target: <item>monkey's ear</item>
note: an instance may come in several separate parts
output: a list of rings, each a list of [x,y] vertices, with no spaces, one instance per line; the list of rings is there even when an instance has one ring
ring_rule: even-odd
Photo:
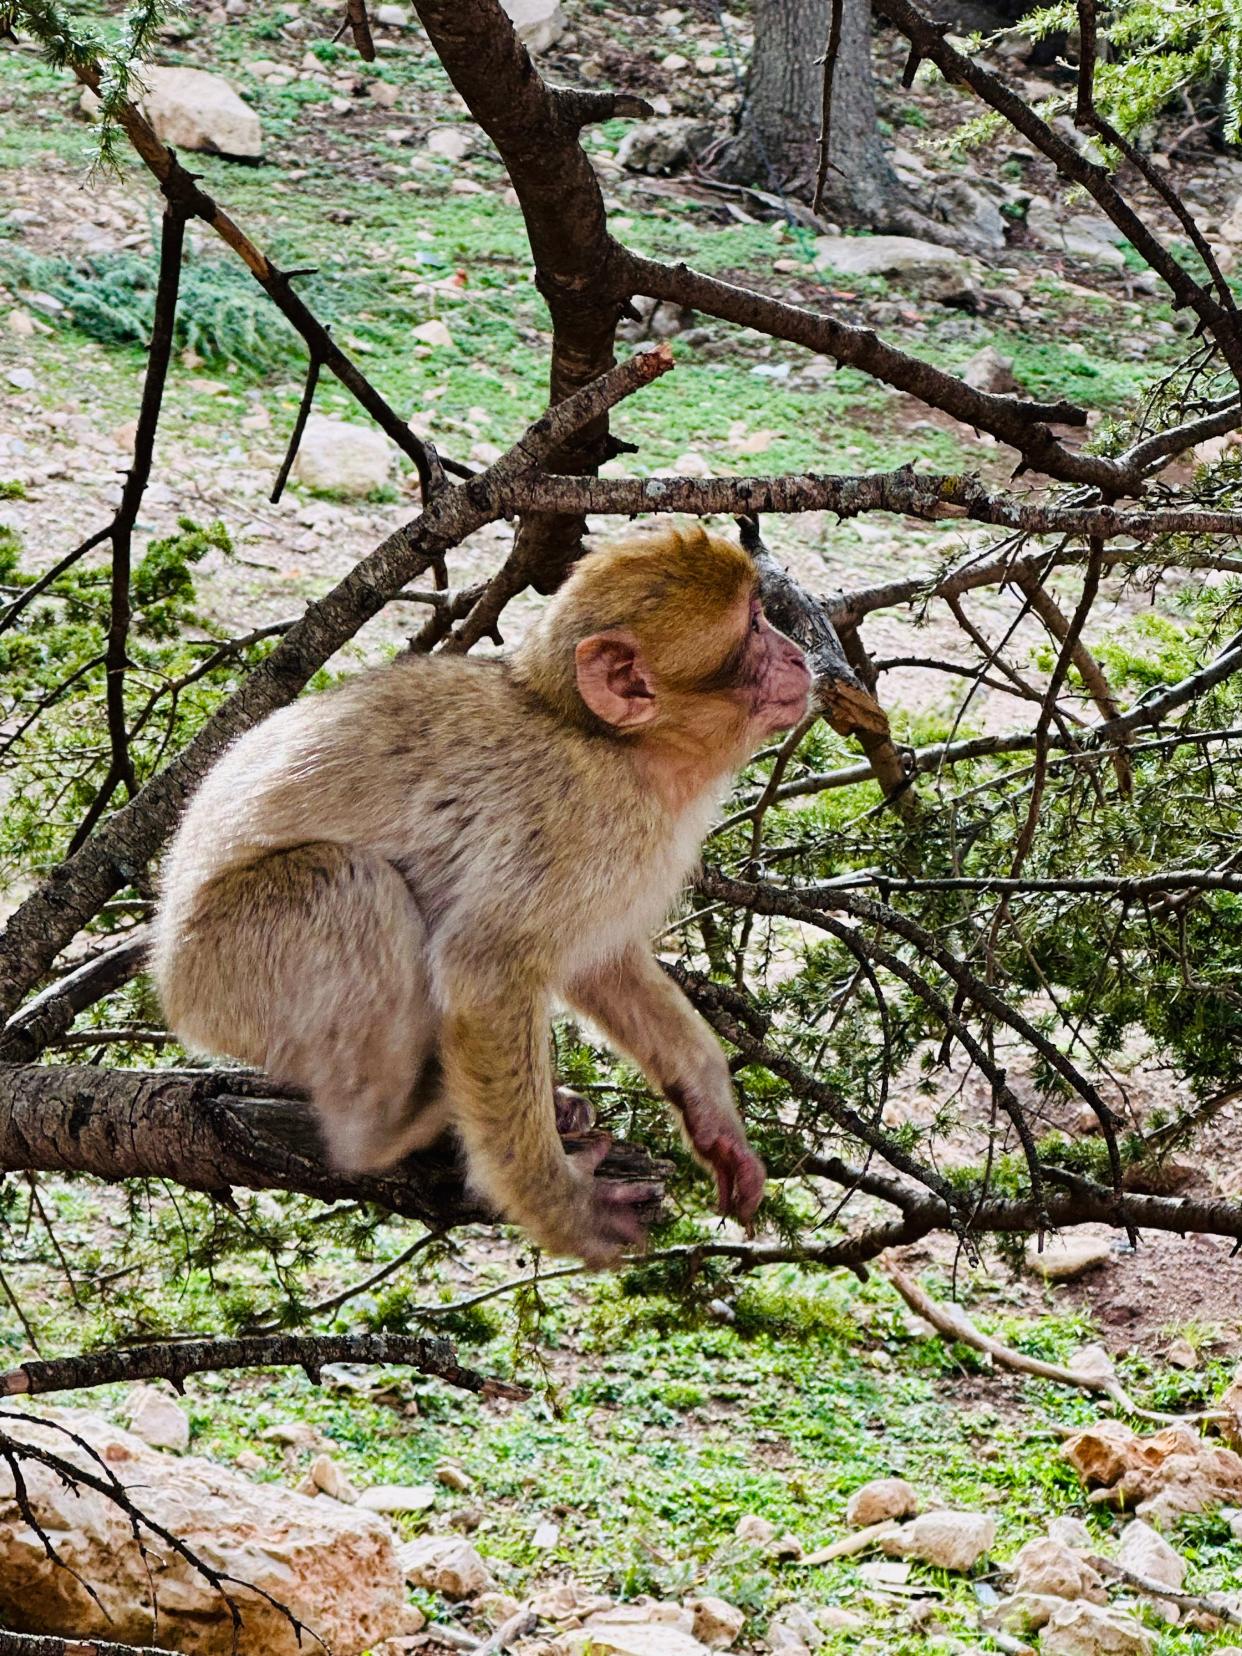
[[[638,641],[632,633],[620,629],[589,636],[577,644],[575,651],[576,678],[579,691],[588,709],[606,723],[619,728],[634,728],[648,723],[656,716],[657,705],[654,685],[643,658]]]

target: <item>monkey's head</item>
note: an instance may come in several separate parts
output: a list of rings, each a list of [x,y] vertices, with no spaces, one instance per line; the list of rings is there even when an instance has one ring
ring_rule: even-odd
[[[723,770],[740,764],[767,736],[795,725],[806,713],[812,680],[802,649],[770,625],[763,613],[756,567],[750,555],[735,543],[695,526],[682,529],[663,525],[596,548],[581,559],[513,660],[516,677],[567,719],[583,728],[708,756]]]

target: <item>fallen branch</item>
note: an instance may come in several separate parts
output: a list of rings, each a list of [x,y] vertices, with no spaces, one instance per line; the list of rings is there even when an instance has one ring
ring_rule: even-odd
[[[981,1332],[960,1306],[935,1300],[910,1276],[905,1273],[890,1254],[876,1262],[911,1310],[930,1324],[944,1339],[969,1346],[989,1357],[998,1367],[1108,1397],[1121,1411],[1139,1419],[1163,1424],[1226,1419],[1223,1411],[1206,1411],[1182,1416],[1147,1410],[1137,1405],[1111,1371],[1071,1368],[1028,1356]]]
[[[1231,1605],[1225,1595],[1201,1595],[1172,1588],[1097,1554],[1088,1554],[1083,1560],[1106,1579],[1126,1585],[1151,1597],[1175,1604],[1180,1608],[1210,1615],[1230,1625],[1242,1626],[1242,1613]]]
[[[137,1646],[92,1638],[62,1637],[54,1635],[17,1633],[0,1630],[0,1656],[178,1656],[163,1647]]]

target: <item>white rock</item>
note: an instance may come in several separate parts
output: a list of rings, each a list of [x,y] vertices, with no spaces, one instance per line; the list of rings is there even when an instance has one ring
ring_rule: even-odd
[[[592,1619],[589,1625],[562,1635],[554,1648],[565,1656],[707,1656],[710,1649],[691,1634],[663,1623],[620,1622],[606,1618]]]
[[[1181,1591],[1188,1563],[1155,1529],[1141,1519],[1136,1519],[1127,1525],[1121,1535],[1116,1560],[1122,1567],[1158,1584],[1176,1591]]]
[[[32,337],[36,331],[34,321],[25,310],[14,308],[8,312],[6,319],[6,325],[9,331],[19,337]]]
[[[402,27],[409,23],[410,15],[408,7],[398,4],[386,3],[378,6],[374,14],[375,21],[383,27]]]
[[[1135,1619],[1121,1612],[1080,1601],[1059,1607],[1044,1627],[1040,1641],[1041,1656],[1150,1656],[1154,1649],[1152,1637]]]
[[[9,384],[20,390],[33,390],[37,383],[34,373],[30,369],[23,367],[8,370],[6,377]]]
[[[1173,1366],[1186,1370],[1196,1370],[1199,1365],[1198,1353],[1188,1340],[1180,1336],[1170,1344],[1167,1353],[1167,1359]]]
[[[141,1386],[130,1400],[130,1429],[150,1447],[183,1452],[188,1448],[190,1437],[190,1422],[185,1410],[159,1388],[151,1386]]]
[[[860,1528],[891,1519],[900,1519],[912,1516],[918,1512],[919,1502],[915,1491],[906,1480],[896,1477],[873,1480],[862,1486],[851,1495],[846,1507],[846,1523]]]
[[[1042,245],[1088,261],[1124,268],[1125,258],[1118,243],[1125,238],[1108,219],[1085,213],[1064,217],[1050,202],[1036,196],[1029,204],[1026,219],[1027,229]]]
[[[82,1438],[128,1491],[137,1507],[242,1585],[230,1587],[245,1617],[241,1656],[289,1656],[305,1651],[287,1617],[249,1588],[259,1589],[288,1609],[338,1656],[356,1656],[405,1628],[404,1588],[389,1527],[378,1517],[299,1495],[275,1484],[253,1485],[238,1473],[202,1459],[168,1457],[97,1415],[80,1410],[39,1410]],[[162,1545],[144,1555],[134,1541],[129,1519],[109,1500],[85,1487],[67,1488],[54,1472],[26,1461],[22,1467],[33,1512],[69,1570],[50,1560],[15,1504],[12,1473],[0,1466],[0,1623],[49,1634],[71,1629],[76,1637],[165,1646],[202,1656],[227,1656],[234,1644],[228,1607],[216,1589]],[[7,1420],[4,1430],[98,1476],[100,1463],[51,1426]],[[99,1597],[95,1601],[80,1583],[89,1582]]]
[[[413,1585],[422,1586],[455,1600],[470,1598],[494,1588],[495,1584],[481,1557],[471,1545],[459,1537],[425,1536],[398,1547],[398,1559],[406,1579]]]
[[[931,1511],[918,1516],[896,1533],[880,1540],[883,1550],[954,1571],[968,1571],[988,1552],[995,1538],[996,1520],[989,1515],[971,1512]]]
[[[720,1598],[708,1596],[686,1600],[686,1608],[693,1613],[693,1635],[711,1649],[725,1649],[732,1645],[741,1632],[745,1623],[745,1615],[739,1608]]]
[[[423,343],[435,348],[452,348],[454,344],[453,338],[447,326],[439,319],[433,318],[413,327],[411,331],[413,337]]]
[[[1108,1239],[1070,1233],[1065,1235],[1044,1237],[1042,1253],[1036,1236],[1027,1242],[1025,1257],[1028,1267],[1046,1280],[1054,1282],[1072,1280],[1109,1261],[1112,1256]]]
[[[857,1630],[865,1625],[865,1619],[856,1613],[835,1605],[816,1606],[812,1613],[817,1624],[826,1632]]]
[[[217,153],[231,157],[258,158],[264,153],[260,118],[223,77],[199,69],[155,65],[143,67],[139,76],[146,89],[139,102],[161,141],[176,148]]]
[[[310,415],[293,468],[293,476],[306,486],[356,497],[364,496],[383,486],[388,478],[391,451],[388,441],[381,433],[362,426],[317,415]]]
[[[845,275],[869,276],[926,272],[942,275],[949,273],[965,275],[969,269],[968,260],[950,248],[915,238],[885,235],[852,237],[838,235],[815,238],[815,267],[821,269],[831,269]]]
[[[503,8],[512,22],[519,40],[535,55],[545,52],[560,39],[566,28],[566,19],[559,0],[502,0]]]
[[[422,1484],[415,1486],[381,1485],[365,1489],[358,1497],[358,1504],[369,1511],[392,1513],[425,1511],[434,1505],[437,1493],[433,1484]]]
[[[1096,1603],[1107,1603],[1107,1596],[1101,1579],[1097,1572],[1073,1550],[1048,1537],[1042,1537],[1025,1544],[1013,1560],[1014,1590],[1020,1594],[1049,1595],[1068,1600],[1086,1598]]]
[[[475,147],[474,135],[465,124],[433,128],[427,135],[425,142],[426,148],[432,153],[451,160],[458,161],[465,159]]]

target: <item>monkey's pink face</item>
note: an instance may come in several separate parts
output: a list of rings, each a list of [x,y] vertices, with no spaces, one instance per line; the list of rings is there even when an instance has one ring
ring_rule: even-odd
[[[759,738],[791,728],[806,716],[812,684],[812,676],[802,649],[767,621],[758,596],[749,599],[741,663],[736,682],[736,691],[746,708],[753,736]]]

